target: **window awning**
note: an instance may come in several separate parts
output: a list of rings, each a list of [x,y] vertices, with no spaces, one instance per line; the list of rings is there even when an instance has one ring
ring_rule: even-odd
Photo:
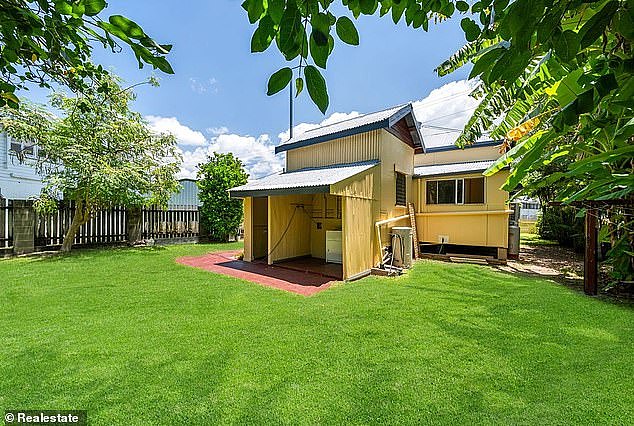
[[[484,161],[464,162],[437,165],[419,166],[415,167],[413,178],[421,178],[439,176],[446,176],[469,173],[474,173],[483,172],[496,162],[496,160],[488,160]]]
[[[361,162],[313,168],[307,168],[289,172],[281,173],[263,178],[229,190],[230,196],[234,198],[255,197],[276,195],[330,193],[330,186],[368,170],[377,165],[378,161]]]

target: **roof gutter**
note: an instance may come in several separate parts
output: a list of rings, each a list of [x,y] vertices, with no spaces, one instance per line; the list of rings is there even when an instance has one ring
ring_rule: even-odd
[[[330,185],[320,185],[318,186],[311,186],[287,188],[264,189],[244,190],[229,190],[230,198],[261,197],[267,196],[286,195],[317,194],[318,193],[330,193]]]
[[[451,172],[422,175],[414,173],[412,176],[412,179],[422,179],[436,177],[452,176],[461,175],[476,174],[480,173],[482,175],[488,168],[486,168]],[[510,166],[506,166],[499,170],[506,170],[510,169]]]

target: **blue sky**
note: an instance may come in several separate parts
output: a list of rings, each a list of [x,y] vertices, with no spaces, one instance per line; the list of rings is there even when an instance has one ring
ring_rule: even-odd
[[[158,88],[147,86],[138,88],[134,108],[141,112],[158,130],[171,131],[178,137],[185,157],[184,176],[195,175],[195,166],[212,150],[236,152],[244,160],[253,177],[266,174],[281,168],[281,159],[271,155],[272,147],[279,142],[279,135],[288,130],[288,91],[272,97],[266,96],[266,83],[270,74],[287,64],[273,46],[262,54],[250,54],[250,37],[255,28],[249,23],[239,1],[229,0],[175,2],[171,1],[140,1],[111,0],[103,16],[117,13],[124,14],[137,22],[158,41],[175,45],[169,58],[176,75],[166,75],[156,71],[162,85]],[[332,122],[355,114],[374,111],[405,102],[423,100],[435,89],[430,108],[421,108],[420,121],[450,114],[446,119],[431,121],[436,126],[454,126],[464,121],[475,101],[466,97],[469,86],[463,82],[445,85],[465,78],[468,70],[462,70],[444,78],[438,78],[432,70],[465,42],[458,19],[432,26],[430,32],[409,28],[402,23],[396,27],[388,17],[380,18],[376,15],[355,20],[361,39],[360,47],[352,47],[338,42],[324,72],[330,93],[330,107],[324,117],[304,93],[295,103],[295,122],[300,132],[329,118]],[[128,82],[133,83],[146,79],[153,71],[147,67],[139,71],[134,55],[125,47],[123,53],[113,54],[97,45],[94,51],[93,60],[111,68]],[[447,133],[434,129],[429,131],[430,139],[441,137],[440,143],[446,143]],[[336,14],[345,13],[342,9],[334,9]]]

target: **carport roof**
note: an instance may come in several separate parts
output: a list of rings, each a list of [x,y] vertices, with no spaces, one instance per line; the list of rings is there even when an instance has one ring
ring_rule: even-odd
[[[377,161],[366,161],[353,163],[336,165],[314,168],[307,168],[294,171],[276,174],[230,189],[230,196],[236,198],[276,195],[301,194],[326,193],[330,193],[330,185],[335,184],[355,175],[370,169],[380,163]]]

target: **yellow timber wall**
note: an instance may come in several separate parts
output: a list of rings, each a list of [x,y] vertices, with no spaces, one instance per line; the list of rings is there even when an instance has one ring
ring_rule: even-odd
[[[375,218],[375,222],[398,217],[407,214],[407,205],[402,206],[396,205],[396,172],[403,173],[406,177],[406,197],[407,203],[411,202],[415,202],[416,195],[413,189],[413,182],[412,177],[414,169],[414,149],[404,143],[395,136],[383,129],[381,144],[381,173],[379,189],[380,208],[378,217]],[[389,244],[389,229],[395,226],[411,226],[408,219],[394,222],[381,226],[381,241],[383,246]],[[376,254],[376,263],[380,262],[378,245],[374,251]]]
[[[520,228],[520,232],[523,234],[533,234],[537,233],[537,220],[534,220],[520,219],[519,224]]]
[[[380,164],[360,176],[356,176],[331,187],[331,193],[342,197],[342,221],[324,221],[326,229],[342,229],[344,242],[344,276],[347,278],[364,272],[380,262],[380,253],[374,224],[378,221],[406,215],[408,206],[397,206],[395,197],[396,179],[395,171],[406,175],[406,194],[407,202],[415,202],[416,196],[412,180],[414,164],[414,149],[389,132],[381,129],[305,147],[293,149],[286,152],[286,170],[291,171],[311,167],[318,167],[372,160],[379,160]],[[311,230],[311,256],[324,258],[325,244],[325,229],[318,232],[314,223]],[[409,220],[405,220],[381,226],[381,240],[384,245],[389,243],[389,229],[393,226],[409,225]],[[313,209],[319,208],[316,200],[313,200]],[[360,223],[349,222],[356,216]],[[369,229],[365,229],[367,223],[371,223]]]
[[[312,205],[312,195],[300,195],[268,196],[268,264],[278,261],[296,257],[311,255],[311,218],[297,206],[302,205],[307,206]]]
[[[379,196],[381,173],[381,166],[378,165],[362,173],[331,186],[331,193],[340,196],[342,201],[342,236],[343,270],[344,279],[349,279],[369,271],[379,261],[376,241],[374,224],[379,214]]]
[[[349,197],[344,197],[342,206],[343,222],[342,242],[343,258],[343,275],[346,280],[367,272],[375,265],[374,242],[374,210],[375,200]]]
[[[243,256],[245,261],[251,261],[260,257],[265,257],[268,251],[268,241],[266,236],[268,228],[268,221],[267,217],[268,213],[268,201],[267,197],[246,197],[243,199],[244,221],[244,247]]]
[[[449,237],[449,244],[467,245],[506,248],[508,244],[508,221],[507,204],[509,193],[500,189],[508,176],[508,170],[503,170],[490,177],[485,177],[485,202],[481,204],[465,204],[461,205],[449,204],[426,204],[426,180],[434,180],[477,177],[482,177],[482,174],[464,174],[445,177],[431,177],[427,179],[416,179],[415,183],[417,187],[417,212],[416,217],[419,240],[423,242],[438,243],[441,235]]]
[[[309,167],[319,167],[379,159],[380,154],[379,150],[380,146],[381,130],[375,130],[364,133],[334,140],[305,147],[293,149],[286,152],[286,171],[292,171]]]

